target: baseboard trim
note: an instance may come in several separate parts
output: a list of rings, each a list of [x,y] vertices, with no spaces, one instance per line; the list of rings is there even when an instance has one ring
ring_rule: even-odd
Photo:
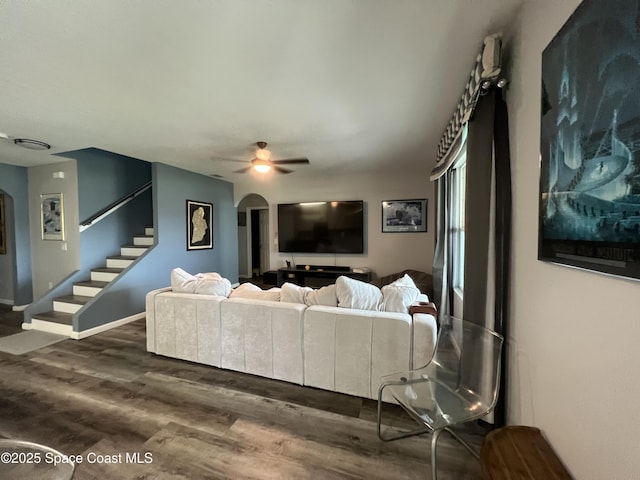
[[[72,326],[51,322],[34,319],[32,319],[31,323],[22,323],[22,330],[35,330],[47,332],[66,336],[71,338],[72,330]]]
[[[143,318],[147,315],[144,312],[127,317],[102,325],[89,329],[78,332],[71,332],[70,338],[78,340],[100,333],[104,332],[109,330],[126,324]]]

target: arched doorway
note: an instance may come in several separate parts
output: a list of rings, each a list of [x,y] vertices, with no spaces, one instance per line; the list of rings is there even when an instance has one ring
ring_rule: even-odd
[[[239,266],[238,270],[240,278],[253,278],[259,276],[270,269],[269,234],[269,204],[263,197],[257,194],[249,194],[240,201],[237,208],[238,216],[238,252]]]

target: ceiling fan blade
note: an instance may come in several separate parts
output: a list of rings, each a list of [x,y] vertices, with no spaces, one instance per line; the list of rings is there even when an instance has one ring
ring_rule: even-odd
[[[248,166],[239,170],[234,171],[233,173],[245,173],[249,171],[252,167],[251,165]]]
[[[295,164],[308,164],[310,163],[308,159],[306,158],[294,158],[294,159],[272,160],[271,162],[276,165]]]
[[[273,168],[278,172],[283,174],[287,174],[292,172],[292,170],[287,169],[274,165]]]

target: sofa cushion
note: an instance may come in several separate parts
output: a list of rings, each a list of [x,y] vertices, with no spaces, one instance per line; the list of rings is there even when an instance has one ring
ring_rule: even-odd
[[[380,289],[374,285],[357,280],[344,276],[340,276],[336,281],[336,288],[338,303],[338,307],[367,310],[378,311],[382,310],[383,298],[382,293]]]
[[[313,289],[309,287],[304,287],[293,284],[294,283],[285,282],[281,288],[281,294],[280,301],[285,302],[293,303],[306,304],[305,300],[308,293],[312,291]]]
[[[318,289],[315,289],[310,292],[308,292],[305,298],[305,303],[309,306],[317,305],[332,306],[334,307],[338,305],[337,293],[336,292],[337,288],[335,284],[325,286]]]
[[[214,272],[206,273],[200,273],[196,275],[192,275],[180,268],[174,268],[171,273],[171,286],[173,291],[179,293],[191,293],[223,296],[228,297],[231,291],[231,285],[229,280]]]
[[[249,282],[246,282],[233,289],[228,298],[246,298],[266,300],[276,301],[280,301],[281,293],[281,289],[277,287],[272,288],[268,290],[263,290],[258,286]]]
[[[420,294],[420,292],[411,278],[407,274],[388,285],[383,286],[381,290],[383,295],[383,310],[387,312],[408,313],[410,305],[414,303]]]

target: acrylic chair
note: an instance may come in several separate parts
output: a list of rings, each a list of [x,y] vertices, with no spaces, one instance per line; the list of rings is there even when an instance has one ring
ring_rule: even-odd
[[[431,463],[432,479],[437,480],[436,445],[441,432],[447,431],[478,460],[479,454],[450,427],[478,419],[490,413],[496,405],[500,373],[500,365],[503,343],[502,336],[479,325],[450,316],[441,318],[441,326],[432,360],[424,367],[381,377],[378,397],[377,420],[377,431],[381,440],[388,441],[431,432]],[[394,400],[420,425],[419,429],[389,435],[382,432],[382,402]]]

